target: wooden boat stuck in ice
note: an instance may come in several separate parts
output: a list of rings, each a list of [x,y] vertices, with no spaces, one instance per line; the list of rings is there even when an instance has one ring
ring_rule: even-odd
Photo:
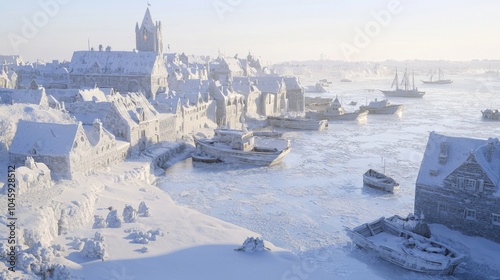
[[[406,269],[419,272],[433,274],[447,274],[451,275],[459,264],[464,260],[466,256],[450,246],[444,244],[430,239],[409,231],[403,230],[383,217],[371,222],[366,223],[352,229],[347,229],[347,234],[355,244],[374,253],[380,258]]]
[[[226,162],[238,162],[247,163],[252,165],[265,166],[270,166],[280,163],[283,159],[291,150],[291,145],[289,140],[283,139],[275,139],[267,138],[266,140],[258,139],[254,136],[252,131],[248,131],[229,129],[216,129],[214,138],[200,138],[193,136],[197,151],[201,154],[205,154],[218,160]]]
[[[380,90],[384,95],[388,97],[403,97],[418,98],[422,98],[425,94],[425,92],[419,91],[417,87],[415,87],[414,78],[414,74],[412,74],[413,79],[410,85],[410,79],[408,73],[407,75],[407,70],[405,70],[401,84],[404,88],[399,88],[399,83],[398,76],[396,68],[396,73],[391,88],[396,88],[392,90]]]
[[[320,111],[310,111],[306,113],[306,116],[312,119],[325,119],[331,121],[340,121],[357,120],[366,119],[368,112],[367,110],[359,110],[352,112],[346,112],[337,97],[327,106],[326,106],[324,110]]]
[[[363,175],[363,182],[364,186],[365,186],[377,189],[384,191],[393,193],[395,190],[399,189],[399,185],[395,180],[388,176],[382,173],[376,171],[372,169],[367,170]]]
[[[304,130],[313,130],[320,131],[326,129],[328,126],[328,120],[320,120],[307,118],[291,117],[280,117],[268,116],[267,119],[268,124],[277,127]]]
[[[368,105],[362,106],[360,106],[360,110],[365,110],[369,111],[370,114],[399,114],[402,112],[404,105],[400,104],[392,104],[386,99],[378,102],[376,98],[375,101],[371,101]]]

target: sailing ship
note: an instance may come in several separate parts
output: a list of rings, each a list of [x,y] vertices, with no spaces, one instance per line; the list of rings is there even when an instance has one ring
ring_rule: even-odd
[[[429,77],[430,75],[430,80],[424,81],[423,79],[422,81],[423,83],[428,84],[449,84],[453,82],[452,80],[448,79],[442,79],[442,72],[440,68],[438,70],[438,78],[437,80],[433,80],[434,74],[435,76],[435,71],[431,70],[428,74]]]
[[[381,90],[384,95],[390,97],[405,97],[418,98],[422,98],[425,92],[420,91],[415,87],[414,78],[414,74],[412,71],[412,81],[410,85],[410,79],[407,73],[407,69],[405,69],[404,75],[401,84],[404,88],[399,88],[399,82],[397,70],[391,88],[395,87],[395,90]]]

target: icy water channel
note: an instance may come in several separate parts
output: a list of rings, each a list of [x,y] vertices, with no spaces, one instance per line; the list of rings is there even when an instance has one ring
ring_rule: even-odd
[[[469,261],[459,266],[453,276],[432,276],[406,271],[354,248],[344,229],[381,217],[397,214],[405,216],[413,210],[415,183],[429,132],[434,131],[445,135],[481,138],[498,137],[500,122],[490,122],[481,120],[481,110],[492,107],[500,109],[500,80],[478,76],[451,77],[456,81],[449,85],[419,86],[426,94],[423,99],[399,98],[390,98],[391,103],[405,105],[402,115],[368,115],[366,122],[331,122],[327,130],[320,132],[300,131],[288,132],[283,136],[291,140],[293,149],[280,165],[269,167],[253,167],[244,165],[192,163],[189,159],[170,167],[159,181],[159,186],[170,194],[177,203],[262,234],[264,239],[298,254],[303,261],[314,264],[331,273],[334,279],[488,279],[498,273],[481,264]],[[345,105],[355,100],[358,106],[344,105],[346,111],[351,111],[371,100],[384,98],[383,94],[375,89],[386,89],[391,80],[389,76],[383,80],[375,80],[332,85],[332,92],[308,96],[339,97]],[[385,161],[385,172],[401,184],[400,190],[393,195],[362,187],[362,174],[369,168],[383,170]]]

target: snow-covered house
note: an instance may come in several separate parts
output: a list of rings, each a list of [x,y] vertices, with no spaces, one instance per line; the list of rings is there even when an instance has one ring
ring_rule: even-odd
[[[154,52],[101,51],[78,51],[74,52],[71,62],[70,75],[72,87],[94,87],[94,86],[114,88],[121,92],[133,92],[144,91],[147,98],[155,99],[156,93],[167,91],[167,72],[162,56]]]
[[[160,125],[158,117],[158,113],[145,97],[142,93],[128,93],[123,95],[119,93],[115,92],[111,95],[107,96],[105,102],[100,102],[96,98],[92,101],[82,101],[66,105],[66,109],[81,122],[85,124],[91,124],[96,117],[101,120],[105,128],[112,132],[115,136],[130,143],[133,152],[141,151],[147,148],[149,145],[157,143],[165,138],[169,138],[168,135],[172,131],[160,131]]]
[[[48,98],[44,88],[33,85],[33,89],[0,89],[0,103],[7,104],[21,103],[28,104],[32,104],[39,105],[43,107],[47,107],[49,106],[48,102]]]
[[[212,81],[210,89],[210,95],[216,102],[216,119],[215,121],[217,125],[229,128],[238,129],[242,128],[241,117],[244,112],[245,102],[245,96],[241,94],[237,93],[233,91],[231,86],[232,82],[230,81],[224,85],[220,85],[218,81],[216,82]]]
[[[288,112],[288,104],[286,86],[283,78],[276,76],[261,76],[257,77],[251,77],[251,79],[255,85],[261,92],[261,114],[265,116],[278,115],[284,112]]]
[[[225,81],[225,80],[227,76],[236,77],[240,77],[245,76],[245,72],[238,58],[223,57],[222,59],[221,57],[219,64],[213,69],[213,79],[221,81]]]
[[[500,243],[500,143],[498,139],[491,139],[485,140],[445,136],[431,131],[419,172],[416,184],[415,199],[415,214],[424,214],[427,223],[440,223],[452,229],[457,230],[469,235],[484,237]]]
[[[288,77],[284,77],[284,80],[286,88],[286,93],[288,101],[288,110],[292,112],[305,112],[305,89],[300,84],[298,77],[290,76]]]
[[[260,103],[261,93],[259,89],[252,82],[249,77],[234,77],[233,80],[232,87],[235,92],[241,94],[246,98],[244,102],[245,106],[244,110],[247,116],[254,116],[261,113]]]
[[[51,171],[52,176],[57,179],[71,179],[74,174],[78,172],[87,172],[104,166],[108,166],[123,160],[126,156],[129,144],[120,141],[116,141],[114,136],[103,128],[101,123],[97,121],[90,127],[84,128],[81,123],[75,124],[66,124],[44,123],[20,120],[17,126],[17,130],[9,150],[9,157],[12,164],[23,165],[28,157],[32,157],[35,161],[43,163],[48,166]]]

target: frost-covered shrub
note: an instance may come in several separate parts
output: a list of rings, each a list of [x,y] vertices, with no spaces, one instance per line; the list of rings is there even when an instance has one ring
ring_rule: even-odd
[[[86,241],[84,246],[81,252],[83,256],[84,256],[90,259],[103,259],[107,257],[107,254],[104,242],[93,240],[94,239],[90,239]]]
[[[152,241],[156,241],[157,240],[157,236],[162,236],[165,234],[160,230],[158,229],[154,230],[150,230],[146,232],[136,229],[128,229],[124,231],[127,233],[131,233],[127,237],[127,239],[132,239],[132,243],[143,244],[148,244]]]
[[[252,237],[248,237],[240,248],[236,249],[237,251],[252,252],[258,252],[263,251],[267,249],[267,250],[269,249],[264,246],[264,241],[261,239],[257,237],[257,238]]]
[[[117,210],[113,210],[109,212],[106,219],[106,223],[109,228],[120,228],[122,224],[122,220],[121,219],[118,215]]]
[[[94,229],[105,228],[106,228],[107,224],[106,225],[106,221],[103,216],[98,215],[94,215],[94,223],[92,228]]]
[[[5,270],[1,272],[0,273],[0,279],[5,280],[12,280],[14,279],[12,275],[11,277],[12,273],[8,272]]]
[[[137,250],[142,253],[147,253],[148,252],[148,248],[144,246],[145,247],[142,247],[141,249]]]
[[[97,241],[104,242],[104,236],[98,231],[97,231],[94,236],[94,240]]]
[[[146,204],[144,201],[142,201],[139,206],[138,209],[138,214],[143,217],[149,217],[151,216],[150,209]]]
[[[60,264],[56,264],[51,266],[45,274],[45,279],[64,280],[68,280],[72,279],[70,270],[65,266]]]
[[[137,212],[132,206],[128,205],[126,205],[123,211],[123,219],[125,223],[133,223],[137,222],[138,218]]]

